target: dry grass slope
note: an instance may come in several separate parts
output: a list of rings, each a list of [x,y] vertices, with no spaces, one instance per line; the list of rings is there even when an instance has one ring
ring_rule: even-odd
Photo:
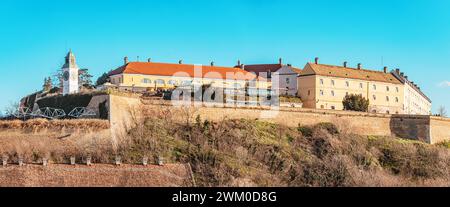
[[[91,119],[74,119],[58,120],[36,119],[31,119],[26,121],[16,120],[0,120],[0,130],[30,130],[34,132],[45,130],[53,130],[72,129],[89,131],[90,130],[109,129],[109,123],[107,120]]]
[[[313,126],[288,127],[256,120],[223,120],[219,122],[211,122],[200,117],[189,121],[188,113],[167,108],[141,110],[148,116],[125,136],[118,151],[131,162],[145,154],[153,157],[162,156],[174,162],[191,163],[197,182],[200,186],[450,186],[450,150],[440,145],[430,145],[391,137],[361,136],[352,134],[342,130],[331,123],[323,123]]]

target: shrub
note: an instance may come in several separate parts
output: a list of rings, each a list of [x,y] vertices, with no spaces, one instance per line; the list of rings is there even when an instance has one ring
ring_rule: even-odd
[[[361,95],[350,94],[345,96],[342,103],[343,103],[344,109],[344,110],[357,111],[366,112],[368,111],[369,101],[369,100],[365,98]]]
[[[306,137],[311,137],[313,133],[313,131],[311,127],[305,126],[298,126],[298,131],[301,132],[302,135]]]
[[[339,130],[333,123],[327,122],[323,122],[318,124],[314,127],[317,128],[325,129],[329,133],[333,135],[339,134]]]
[[[442,147],[450,149],[450,141],[448,140],[446,141],[444,141],[437,144],[438,146],[442,146]]]

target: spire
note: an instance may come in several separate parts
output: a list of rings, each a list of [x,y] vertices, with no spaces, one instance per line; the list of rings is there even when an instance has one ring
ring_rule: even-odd
[[[75,56],[72,51],[71,48],[65,58],[65,65],[64,63],[63,68],[77,68],[76,60]]]

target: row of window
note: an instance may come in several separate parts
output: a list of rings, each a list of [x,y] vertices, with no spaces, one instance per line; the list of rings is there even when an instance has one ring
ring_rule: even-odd
[[[349,81],[345,81],[345,86],[349,88],[350,87],[350,83]],[[363,83],[359,83],[359,88],[362,89],[364,88],[364,84]],[[377,90],[377,85],[375,84],[372,85],[373,90]],[[323,85],[324,85],[324,79],[320,79],[320,84]],[[331,80],[331,85],[334,86],[335,86],[335,80]],[[388,86],[386,86],[386,91],[388,92],[390,91],[390,87]],[[399,92],[399,88],[397,86],[396,88],[396,92]]]
[[[192,85],[193,83],[193,81],[191,80],[185,80],[181,81],[181,84],[179,84],[179,81],[175,80],[170,80],[166,82],[169,85],[180,86],[178,85],[185,86]],[[165,80],[159,79],[153,81],[147,78],[143,78],[141,82],[145,84],[151,84],[153,83],[159,85],[165,85],[166,83]],[[234,83],[231,85],[235,88],[242,88],[242,85],[239,83]]]
[[[166,84],[165,80],[159,79],[155,80],[152,82],[152,80],[145,78],[140,81],[145,84],[152,84],[152,83],[156,84],[160,85],[164,85]],[[166,83],[169,85],[178,85],[178,81],[174,80],[170,80]],[[193,81],[182,81],[182,85],[187,84],[189,84]]]

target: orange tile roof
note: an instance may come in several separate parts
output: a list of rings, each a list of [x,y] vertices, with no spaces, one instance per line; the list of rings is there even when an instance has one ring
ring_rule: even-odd
[[[369,81],[375,81],[391,83],[396,84],[402,84],[399,80],[390,73],[385,73],[381,71],[370,70],[345,67],[339,66],[320,64],[311,63],[307,63],[304,69],[300,75],[302,76],[313,75],[317,75],[335,77],[347,78],[364,80]],[[310,68],[313,72],[312,73],[306,68]]]
[[[253,74],[239,68],[224,67],[216,66],[201,66],[201,73],[194,73],[195,65],[185,64],[158,63],[150,62],[130,62],[125,65],[120,67],[115,70],[111,71],[108,75],[110,76],[124,73],[127,74],[137,74],[150,75],[167,76],[190,77],[202,78],[223,79],[246,80],[254,80],[257,76]],[[264,78],[259,77],[258,76],[258,80],[264,81]]]
[[[301,74],[303,70],[298,68],[292,67],[291,69],[295,72],[299,74]]]

